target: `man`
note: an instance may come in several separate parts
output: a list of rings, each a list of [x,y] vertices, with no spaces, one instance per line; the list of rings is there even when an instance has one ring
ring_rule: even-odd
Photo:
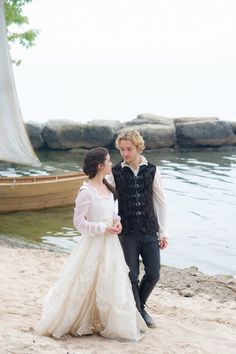
[[[118,198],[119,212],[123,229],[120,235],[120,241],[123,249],[126,262],[130,270],[129,274],[131,282],[136,305],[148,327],[152,328],[156,327],[155,323],[151,316],[145,311],[145,305],[148,298],[159,279],[160,273],[160,249],[166,248],[168,244],[167,239],[167,216],[166,205],[160,172],[157,167],[147,161],[145,157],[141,155],[144,148],[144,141],[141,135],[135,130],[131,130],[119,135],[116,140],[116,146],[119,150],[123,160],[115,165],[112,170],[112,174],[108,178],[109,182],[116,187]],[[144,276],[139,284],[139,256],[141,256],[144,266]]]

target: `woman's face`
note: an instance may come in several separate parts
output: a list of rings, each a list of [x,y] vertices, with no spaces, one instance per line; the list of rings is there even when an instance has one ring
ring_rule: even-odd
[[[110,174],[112,170],[112,164],[109,153],[106,157],[106,158],[103,164],[101,165],[103,166],[102,170],[104,174],[105,175]]]

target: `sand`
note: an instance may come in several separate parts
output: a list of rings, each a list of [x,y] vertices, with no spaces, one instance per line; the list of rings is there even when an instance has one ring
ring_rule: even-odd
[[[144,337],[138,343],[122,342],[106,339],[97,335],[93,335],[81,337],[72,337],[68,335],[59,340],[46,337],[38,336],[33,329],[40,317],[43,299],[49,287],[56,278],[65,260],[68,255],[49,251],[44,249],[17,248],[12,245],[0,242],[0,354],[6,354],[10,353],[25,354],[35,353],[72,354],[81,353],[85,354],[142,353],[169,354],[198,353],[227,354],[236,353],[236,279],[229,276],[206,276],[193,267],[183,270],[162,266],[161,279],[151,295],[148,304],[148,311],[156,320],[157,328],[147,330]]]

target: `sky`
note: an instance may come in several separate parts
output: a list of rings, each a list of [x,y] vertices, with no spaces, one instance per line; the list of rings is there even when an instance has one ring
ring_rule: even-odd
[[[236,120],[236,47],[235,43],[236,31],[236,0],[230,0],[57,0],[34,0],[31,4],[27,5],[24,12],[29,18],[30,26],[41,30],[35,46],[27,50],[16,47],[11,51],[12,56],[22,58],[22,64],[14,69],[15,81],[22,114],[25,121],[45,122],[51,119],[67,119],[83,123],[93,119],[103,119],[127,121],[142,113],[150,113],[167,117],[186,117],[213,116],[225,120]]]

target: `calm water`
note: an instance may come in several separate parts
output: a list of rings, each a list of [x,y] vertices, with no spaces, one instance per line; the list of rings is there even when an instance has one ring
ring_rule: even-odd
[[[162,263],[171,266],[184,267],[194,265],[208,274],[231,274],[236,276],[236,149],[229,149],[225,150],[210,150],[179,152],[172,151],[150,152],[144,153],[148,159],[159,166],[165,183],[167,200],[169,207],[171,240],[168,249],[162,252]],[[25,242],[35,246],[45,246],[55,249],[63,249],[69,252],[80,237],[73,227],[72,223],[73,207],[52,209],[35,212],[21,212],[0,216],[0,238]],[[43,163],[41,170],[18,167],[17,171],[8,164],[0,164],[1,175],[30,174],[39,174],[55,173],[61,170],[71,171],[80,169],[84,151],[73,150],[66,152],[45,152],[40,154],[40,158]],[[111,153],[113,162],[119,161],[118,153]]]

